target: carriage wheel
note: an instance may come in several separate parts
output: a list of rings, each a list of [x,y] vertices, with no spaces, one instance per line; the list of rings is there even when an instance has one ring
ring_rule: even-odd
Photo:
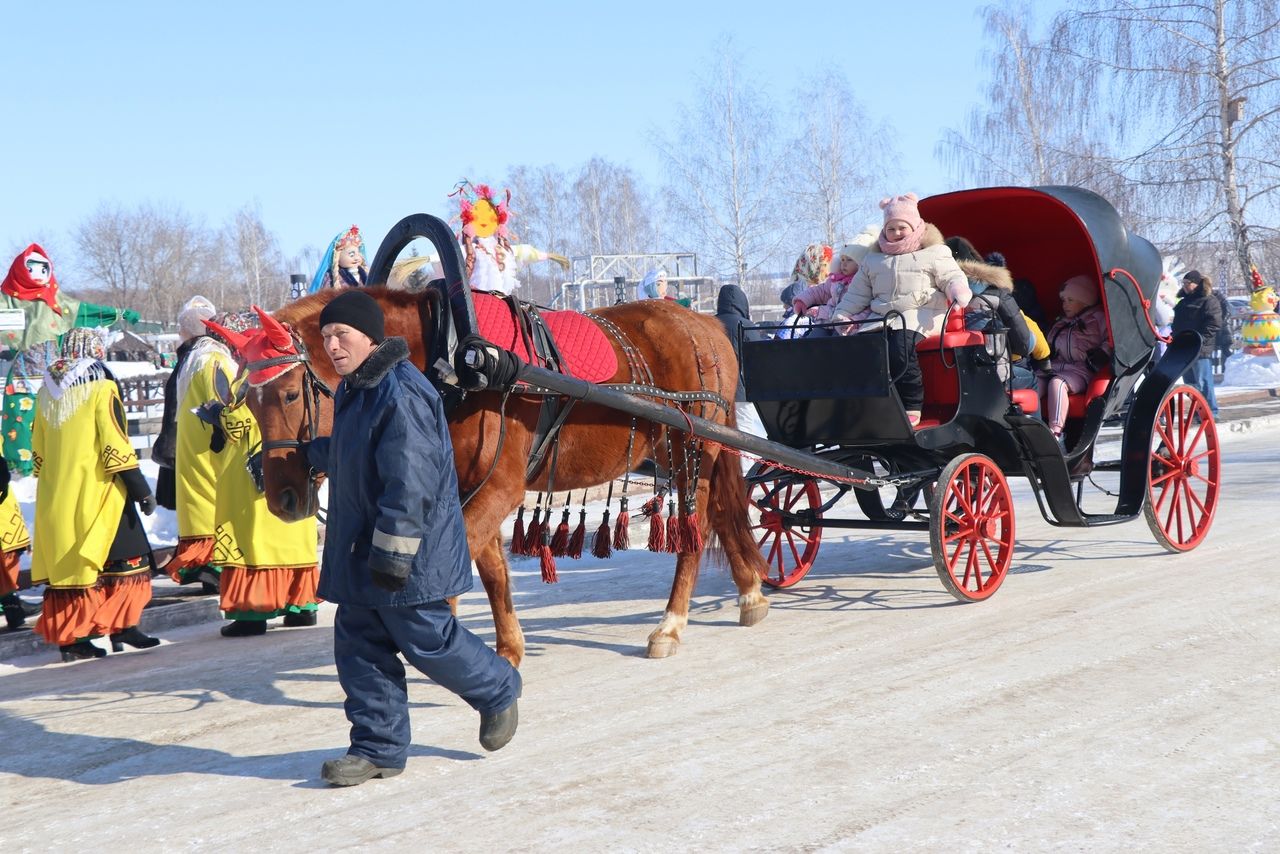
[[[812,567],[820,545],[822,533],[821,527],[808,527],[784,520],[780,512],[796,513],[806,509],[813,511],[814,518],[821,519],[821,493],[815,481],[789,482],[780,486],[775,482],[760,482],[752,484],[749,494],[749,507],[753,535],[769,569],[761,575],[763,583],[771,587],[784,588],[797,583]]]
[[[1217,429],[1207,402],[1197,390],[1184,385],[1170,389],[1162,402],[1153,426],[1147,499],[1144,505],[1145,518],[1158,543],[1169,552],[1184,552],[1195,548],[1206,536],[1214,517],[1219,497],[1221,463]]]
[[[972,452],[955,458],[942,470],[930,501],[930,538],[935,567],[942,582],[949,592],[961,601],[979,601],[990,597],[1002,583],[1010,566],[1015,538],[1014,514],[1010,489],[1004,475],[991,458]]]

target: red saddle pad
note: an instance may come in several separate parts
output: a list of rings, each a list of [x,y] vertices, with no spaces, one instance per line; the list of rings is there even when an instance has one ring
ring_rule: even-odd
[[[617,373],[617,359],[614,349],[602,329],[585,313],[566,311],[542,311],[541,315],[561,354],[565,370],[569,375],[591,382],[605,382]],[[499,297],[483,292],[473,292],[473,300],[480,334],[493,343],[510,351],[527,363],[532,361],[522,338],[517,332],[516,324],[509,304]],[[532,363],[542,365],[540,360]]]

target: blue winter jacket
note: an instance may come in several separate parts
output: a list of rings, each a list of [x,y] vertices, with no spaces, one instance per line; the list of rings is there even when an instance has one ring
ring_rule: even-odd
[[[344,378],[336,393],[332,434],[308,446],[310,464],[327,472],[329,481],[327,524],[318,596],[326,601],[356,606],[405,606],[437,601],[468,591],[472,586],[471,562],[460,503],[453,452],[441,398],[419,369],[408,361],[408,347],[402,338],[388,338],[354,371]],[[393,593],[374,586],[368,564],[372,552],[380,558],[412,564],[405,589]]]

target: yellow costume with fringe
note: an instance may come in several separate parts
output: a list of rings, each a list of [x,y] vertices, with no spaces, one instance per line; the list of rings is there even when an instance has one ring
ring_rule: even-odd
[[[58,588],[82,588],[94,586],[106,562],[128,497],[125,486],[115,474],[138,466],[137,458],[126,433],[123,407],[115,381],[109,378],[73,384],[55,400],[48,383],[38,393],[33,439],[35,474],[39,479],[34,527],[41,533],[35,540],[32,561],[32,581]]]
[[[315,610],[318,575],[318,528],[314,517],[291,523],[283,521],[271,513],[248,468],[249,459],[261,449],[261,432],[254,416],[243,401],[245,386],[242,378],[233,404],[224,408],[219,416],[228,439],[221,454],[215,515],[217,520],[213,561],[223,568],[221,579],[222,609],[233,619],[265,619],[286,611]]]

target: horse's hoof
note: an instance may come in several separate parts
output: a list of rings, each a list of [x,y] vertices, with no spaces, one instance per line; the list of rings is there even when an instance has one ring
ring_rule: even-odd
[[[664,636],[650,639],[646,653],[646,657],[652,659],[659,659],[669,657],[673,655],[677,652],[679,645],[679,641],[673,638]]]
[[[739,624],[746,627],[753,626],[760,622],[766,617],[769,610],[769,604],[767,600],[762,601],[751,605],[741,605],[740,612]]]

